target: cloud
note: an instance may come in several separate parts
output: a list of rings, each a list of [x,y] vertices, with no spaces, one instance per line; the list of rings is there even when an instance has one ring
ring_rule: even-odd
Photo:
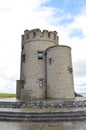
[[[86,93],[86,77],[77,77],[73,80],[75,80],[75,91],[79,93]]]
[[[86,60],[82,60],[82,59],[78,61],[74,64],[75,72],[74,70],[75,74],[75,77],[84,77],[82,78],[86,77],[86,68],[85,70],[86,66]]]

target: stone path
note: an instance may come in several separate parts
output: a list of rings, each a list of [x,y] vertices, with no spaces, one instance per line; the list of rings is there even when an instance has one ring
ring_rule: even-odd
[[[32,123],[26,122],[28,123],[24,123],[18,122],[20,123],[14,122],[0,122],[0,130],[86,130],[86,121],[80,122],[82,121],[78,122],[65,122],[51,123]]]

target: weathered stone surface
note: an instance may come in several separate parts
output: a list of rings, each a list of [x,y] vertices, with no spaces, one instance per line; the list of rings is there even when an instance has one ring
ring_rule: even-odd
[[[82,108],[86,107],[86,99],[82,100],[69,100],[63,101],[65,100],[57,101],[59,100],[55,101],[57,100],[51,100],[37,101],[24,101],[26,102],[22,101],[13,101],[15,102],[7,101],[1,101],[0,103],[0,107],[1,107],[5,108],[3,107],[9,108],[25,108],[23,107],[28,108],[77,108],[81,107]]]
[[[38,112],[34,111],[36,112],[26,111],[28,112],[24,111],[20,112],[16,111],[15,112],[13,111],[9,112],[11,111],[0,111],[0,121],[15,121],[20,122],[18,121],[24,122],[28,122],[26,121],[31,122],[51,122],[66,121],[75,121],[86,120],[86,112],[84,111],[69,111],[63,112],[59,111],[61,112],[54,111],[46,112],[41,112],[43,111]]]

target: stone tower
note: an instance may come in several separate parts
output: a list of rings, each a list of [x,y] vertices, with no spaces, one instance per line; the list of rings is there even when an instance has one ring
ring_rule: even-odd
[[[22,35],[22,40],[21,49],[22,47],[21,56],[21,65],[20,76],[20,80],[17,80],[17,92],[16,94],[18,99],[28,100],[37,99],[44,99],[48,98],[52,99],[73,98],[74,98],[74,93],[73,76],[72,67],[71,52],[71,48],[67,46],[59,45],[58,42],[59,37],[57,35],[57,31],[49,32],[47,30],[43,30],[43,32],[42,33],[40,29],[35,29],[33,30],[26,30],[24,31],[24,35]]]

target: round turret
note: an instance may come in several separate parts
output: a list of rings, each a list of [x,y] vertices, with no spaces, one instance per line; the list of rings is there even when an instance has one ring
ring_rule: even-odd
[[[47,49],[47,66],[46,64],[47,68],[46,70],[47,72],[47,97],[50,98],[56,98],[54,99],[63,98],[74,98],[74,91],[73,76],[73,70],[72,66],[71,53],[71,48],[67,46],[61,45],[57,46],[59,47],[51,47]]]
[[[43,30],[43,32],[42,33],[39,29],[35,29],[33,30],[26,30],[24,31],[24,35],[22,35],[22,45],[21,62],[21,74],[20,78],[22,82],[21,85],[21,93],[20,98],[23,99],[36,99],[45,98],[46,85],[45,72],[45,50],[49,47],[53,46],[57,46],[58,44],[58,39],[57,32],[48,32],[47,30]],[[43,85],[41,88],[41,84]]]

